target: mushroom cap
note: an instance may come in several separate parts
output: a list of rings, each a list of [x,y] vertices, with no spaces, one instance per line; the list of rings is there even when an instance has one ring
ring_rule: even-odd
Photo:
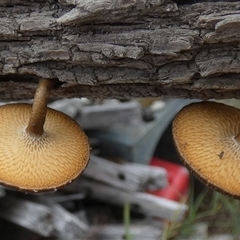
[[[176,116],[173,122],[173,135],[176,147],[183,161],[202,182],[221,192],[236,198],[240,198],[240,110],[220,103],[210,102],[201,102],[191,104],[183,108]]]
[[[32,105],[28,104],[9,104],[0,107],[0,120],[1,124],[0,131],[0,182],[1,184],[22,190],[36,192],[53,190],[65,185],[76,179],[86,167],[89,160],[90,149],[87,136],[76,122],[66,115],[58,111],[49,108],[47,109],[46,118],[44,126],[44,134],[40,137],[36,137],[29,135],[26,131],[31,113]]]

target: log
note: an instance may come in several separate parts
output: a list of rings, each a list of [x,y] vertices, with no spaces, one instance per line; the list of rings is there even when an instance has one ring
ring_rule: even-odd
[[[188,209],[187,204],[177,202],[159,197],[147,193],[141,192],[136,192],[121,190],[104,184],[99,182],[91,181],[86,178],[79,178],[80,184],[75,185],[75,182],[64,189],[64,191],[75,192],[77,191],[89,193],[89,197],[113,204],[121,205],[121,206],[128,202],[132,205],[133,209],[142,213],[148,216],[158,217],[164,219],[174,222],[178,222],[184,219],[186,213]]]
[[[86,104],[80,99],[64,99],[55,101],[49,104],[49,107],[53,108],[57,110],[65,113],[73,118],[80,124],[83,129],[93,129],[106,128],[113,124],[117,122],[121,122],[127,124],[127,123],[137,119],[142,119],[141,108],[140,104],[136,101],[129,101],[123,103],[119,101],[109,100],[105,100],[98,104],[89,104],[91,103]]]
[[[126,230],[123,225],[114,224],[110,224],[108,225],[98,226],[94,226],[90,228],[89,232],[86,236],[86,240],[117,240],[121,240],[126,239],[125,234],[126,236]],[[130,225],[130,232],[131,240],[158,240],[162,239],[162,232],[163,228],[155,227],[149,224],[148,225],[139,223],[138,224],[134,224]]]
[[[53,221],[51,215],[51,209],[45,205],[29,201],[18,199],[11,197],[5,197],[0,199],[0,206],[1,210],[0,213],[0,217],[27,229],[44,237],[48,237],[53,235],[54,231]]]
[[[31,99],[36,85],[40,77],[52,79],[56,78],[63,83],[59,88],[52,92],[52,98],[68,97],[112,98],[159,97],[173,97],[206,99],[215,98],[240,98],[239,83],[240,69],[240,53],[239,49],[240,35],[240,7],[239,2],[209,0],[205,1],[141,0],[126,1],[122,0],[100,0],[92,1],[82,0],[36,1],[12,0],[2,0],[0,6],[0,99],[5,100]]]
[[[60,239],[64,239],[73,240],[80,239],[88,230],[88,226],[74,215],[69,212],[62,207],[58,204],[50,201],[48,201],[48,204],[35,202],[18,198],[15,198],[8,196],[0,199],[0,205],[1,209],[0,214],[0,218],[2,218],[25,228],[33,232],[45,237],[56,236]]]
[[[84,170],[83,176],[105,183],[113,187],[120,189],[131,191],[137,191],[156,190],[160,188],[166,187],[168,183],[167,177],[167,173],[165,169],[158,167],[153,167],[140,164],[127,163],[125,164],[118,164],[97,156],[91,155],[89,164],[85,171]],[[81,181],[78,182],[81,184]]]
[[[52,213],[53,223],[55,231],[55,236],[57,236],[59,240],[67,240],[65,239],[72,240],[81,239],[86,233],[88,230],[88,225],[83,222],[73,214],[69,212],[59,205],[60,204],[52,203],[54,204],[50,204],[51,210],[52,208]]]

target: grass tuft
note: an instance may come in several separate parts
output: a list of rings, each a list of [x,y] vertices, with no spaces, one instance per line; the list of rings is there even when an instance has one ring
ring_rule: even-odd
[[[208,227],[208,231],[209,235],[216,234],[231,234],[235,237],[240,235],[239,221],[240,223],[240,201],[235,199],[230,198],[217,192],[205,187],[197,197],[195,197],[195,192],[193,180],[191,182],[191,188],[189,198],[189,210],[185,220],[181,223],[171,223],[167,222],[165,225],[164,234],[163,240],[169,240],[184,239],[191,236],[194,231],[194,224],[203,222],[206,223]]]

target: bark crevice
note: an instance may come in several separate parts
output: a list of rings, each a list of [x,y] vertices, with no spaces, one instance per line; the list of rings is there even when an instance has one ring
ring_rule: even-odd
[[[61,88],[53,91],[52,97],[73,97],[112,98],[151,97],[153,96],[189,98],[202,98],[200,99],[239,97],[240,57],[240,2],[207,1],[196,3],[189,1],[185,5],[169,0],[160,0],[156,1],[148,0],[115,1],[101,0],[92,1],[84,0],[69,0],[28,2],[21,0],[12,0],[10,5],[6,0],[0,2],[0,99],[5,100],[27,99],[33,97],[33,90],[38,79],[42,78],[59,79],[63,84]]]

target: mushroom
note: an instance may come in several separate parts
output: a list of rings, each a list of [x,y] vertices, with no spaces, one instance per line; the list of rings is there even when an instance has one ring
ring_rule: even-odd
[[[175,145],[184,163],[188,166],[195,176],[211,187],[225,194],[236,198],[240,198],[240,110],[220,103],[210,102],[200,102],[196,103],[193,103],[183,108],[176,116],[173,122],[173,129],[172,129]]]
[[[78,124],[68,116],[60,112],[47,107],[47,103],[50,91],[55,82],[47,79],[41,79],[37,88],[34,98],[33,105],[21,103],[9,104],[0,107],[1,124],[0,131],[0,184],[20,190],[35,192],[39,192],[53,190],[70,183],[80,175],[86,167],[89,160],[89,149],[88,138]]]

